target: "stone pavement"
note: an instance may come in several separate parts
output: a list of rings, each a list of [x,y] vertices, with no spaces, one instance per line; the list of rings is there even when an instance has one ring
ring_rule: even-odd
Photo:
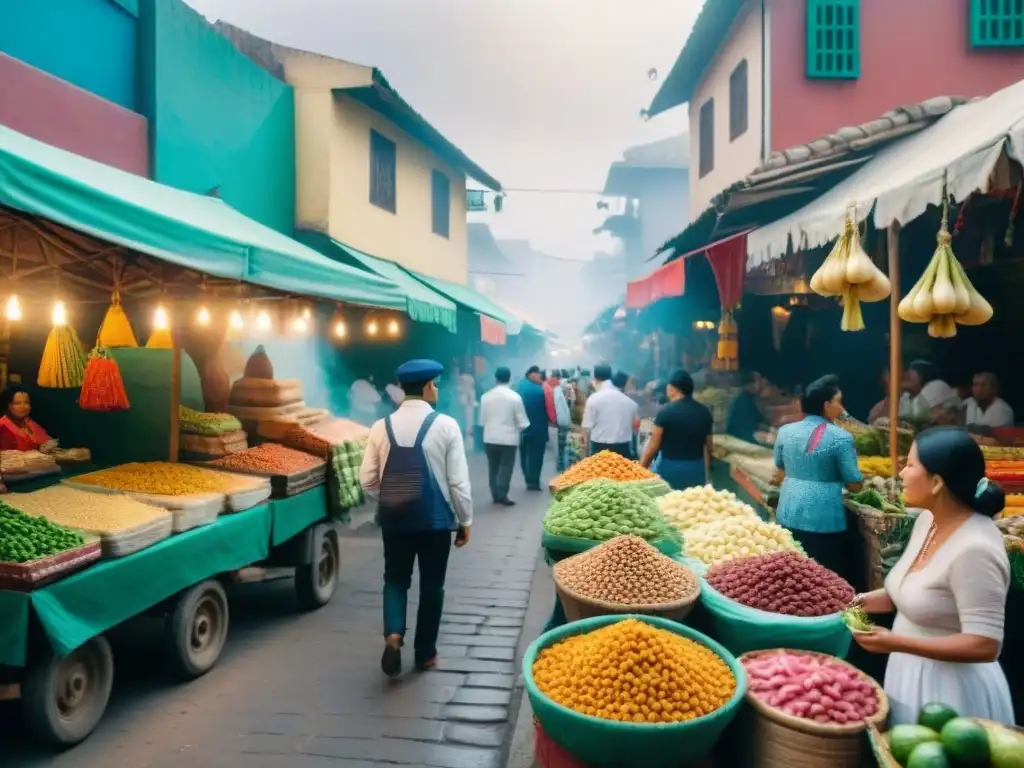
[[[450,563],[438,669],[389,681],[379,672],[382,556],[378,533],[367,525],[348,531],[342,541],[342,583],[331,604],[312,614],[295,613],[290,580],[240,586],[231,593],[232,622],[227,646],[218,665],[206,676],[184,686],[167,680],[160,670],[158,623],[138,622],[115,634],[116,687],[106,716],[89,741],[58,757],[38,751],[17,734],[17,719],[6,705],[0,706],[0,750],[3,766],[162,768],[197,765],[207,768],[367,768],[384,765],[426,766],[430,768],[498,768],[504,764],[518,678],[517,653],[539,551],[540,526],[548,495],[526,492],[518,476],[512,489],[519,506],[495,509],[489,502],[483,457],[471,456],[477,514],[470,545],[453,553]],[[415,619],[415,593],[410,598],[410,624]]]

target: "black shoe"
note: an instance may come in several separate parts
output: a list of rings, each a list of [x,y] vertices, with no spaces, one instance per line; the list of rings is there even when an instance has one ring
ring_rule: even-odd
[[[527,486],[527,490],[530,491],[535,492],[540,491],[543,489],[539,486]]]
[[[385,675],[389,677],[397,677],[401,672],[402,665],[401,656],[401,644],[395,645],[391,643],[387,643],[383,652],[381,660],[381,668]]]
[[[515,506],[516,502],[510,499],[504,499],[498,503],[502,506],[508,507]]]

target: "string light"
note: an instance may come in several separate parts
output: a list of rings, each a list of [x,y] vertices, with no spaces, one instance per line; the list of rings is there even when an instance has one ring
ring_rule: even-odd
[[[378,324],[376,320],[371,320],[367,326],[367,334],[372,337],[377,335],[379,328]]]
[[[400,329],[399,322],[395,319],[391,319],[388,324],[387,330],[389,335],[394,337],[398,336]]]
[[[200,308],[197,314],[197,323],[202,326],[207,326],[210,324],[211,320],[210,314],[207,308],[204,306]]]
[[[52,322],[54,326],[67,325],[67,316],[65,306],[63,302],[57,301],[54,306],[52,313]]]
[[[308,306],[303,309],[301,318],[306,321],[310,320],[312,316],[311,310]]]
[[[269,314],[265,310],[261,310],[258,315],[256,322],[257,330],[262,331],[268,331],[271,327],[271,319]]]
[[[238,310],[234,310],[231,314],[229,320],[229,324],[231,329],[238,331],[242,330],[244,327],[244,320],[241,314]]]
[[[158,306],[154,313],[154,330],[169,330],[169,319],[166,311],[162,306]]]
[[[297,316],[292,323],[292,328],[296,333],[305,334],[308,329],[308,323],[307,319],[301,316]]]
[[[22,312],[19,301],[16,295],[12,295],[7,301],[5,313],[7,320],[12,321],[18,321],[22,319]]]
[[[338,338],[345,338],[347,335],[347,327],[344,321],[339,319],[335,322],[334,327],[334,335]]]

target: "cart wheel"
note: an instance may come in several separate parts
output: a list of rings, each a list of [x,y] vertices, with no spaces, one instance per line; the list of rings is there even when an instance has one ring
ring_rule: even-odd
[[[113,656],[108,640],[98,635],[61,660],[48,651],[29,671],[22,685],[22,706],[28,728],[39,741],[56,748],[69,748],[81,742],[90,735],[104,714],[110,696],[113,680]]]
[[[314,534],[318,540],[312,563],[296,566],[295,577],[296,597],[301,608],[305,610],[315,610],[327,604],[332,598],[338,586],[340,564],[338,536],[333,530],[325,530]]]
[[[167,620],[167,640],[169,652],[169,660],[176,675],[185,679],[194,679],[208,672],[216,663],[224,646],[228,632],[229,614],[226,593],[217,580],[207,580],[192,587],[180,597],[174,610]]]

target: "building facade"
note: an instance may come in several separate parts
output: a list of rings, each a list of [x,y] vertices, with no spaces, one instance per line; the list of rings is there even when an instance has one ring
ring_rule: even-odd
[[[900,105],[919,102],[940,95],[985,96],[1024,78],[1024,7],[1019,3],[995,3],[983,0],[707,0],[682,51],[648,110],[652,116],[684,103],[689,105],[692,168],[690,212],[693,218],[708,207],[714,197],[757,167],[774,151],[809,142],[842,126],[863,124]]]
[[[272,43],[220,21],[217,28],[240,49],[295,90],[296,227],[327,234],[339,243],[426,275],[467,285],[468,274],[466,179],[468,175],[497,192],[501,187],[407,104],[376,69]]]

